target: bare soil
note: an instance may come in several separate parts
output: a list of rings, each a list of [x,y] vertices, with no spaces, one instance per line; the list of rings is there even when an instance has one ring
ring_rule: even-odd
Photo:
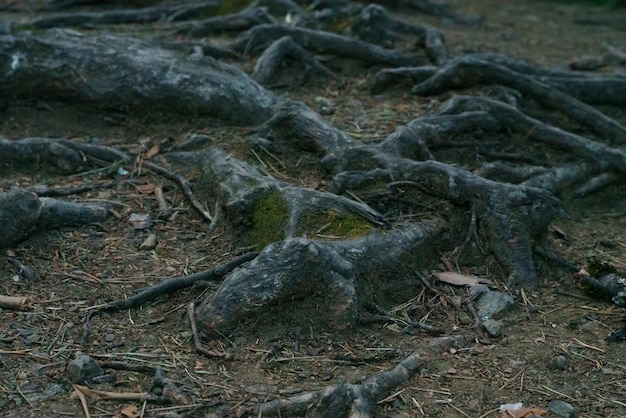
[[[397,314],[406,310],[445,330],[446,335],[466,335],[466,343],[456,347],[431,346],[432,337],[418,330],[411,335],[394,323],[360,326],[354,334],[334,335],[307,328],[286,336],[277,317],[258,328],[255,322],[244,323],[230,335],[207,342],[208,347],[234,354],[236,360],[208,359],[195,352],[186,313],[186,305],[204,292],[196,288],[173,294],[137,309],[92,318],[89,338],[84,339],[84,315],[90,308],[130,295],[165,278],[197,272],[233,258],[245,246],[225,222],[208,238],[205,221],[191,208],[175,185],[147,171],[122,179],[115,169],[67,178],[29,169],[3,169],[0,188],[45,184],[59,187],[93,182],[112,183],[112,187],[71,198],[112,201],[117,215],[104,224],[39,234],[14,250],[17,256],[39,274],[37,282],[12,281],[14,273],[8,263],[0,263],[0,294],[31,297],[36,302],[30,311],[2,310],[0,329],[0,415],[19,417],[84,416],[79,400],[71,398],[72,388],[65,375],[66,362],[81,351],[101,362],[117,360],[133,364],[158,366],[185,392],[190,405],[162,405],[130,401],[88,400],[92,416],[219,416],[245,406],[345,382],[358,383],[374,373],[389,370],[415,350],[428,359],[419,374],[379,403],[377,417],[499,417],[499,405],[518,402],[546,410],[548,402],[559,399],[572,404],[578,417],[626,417],[626,344],[608,344],[605,337],[625,321],[625,310],[588,298],[570,274],[538,259],[541,288],[516,296],[517,308],[502,318],[502,337],[491,338],[443,300],[417,288],[411,298],[397,301]],[[451,56],[471,51],[500,52],[547,67],[565,66],[574,58],[603,55],[607,44],[626,51],[626,11],[537,1],[455,0],[450,2],[456,11],[485,18],[482,27],[451,24],[414,13],[403,17],[443,29]],[[3,113],[1,133],[7,137],[47,136],[98,137],[102,143],[138,153],[142,142],[182,141],[190,131],[207,134],[220,146],[251,162],[257,161],[244,142],[250,129],[222,127],[209,120],[158,114],[135,116],[121,112],[95,113],[66,103],[35,102],[13,105]],[[318,96],[337,101],[336,111],[326,119],[364,142],[379,141],[401,124],[435,108],[447,97],[421,98],[411,95],[408,86],[400,86],[374,98],[368,90],[377,68],[354,67],[344,62],[345,83],[330,79],[290,88],[283,93],[319,110]],[[593,256],[626,270],[626,188],[614,185],[588,198],[565,201],[572,220],[554,222],[550,242],[565,258],[584,266]],[[152,186],[161,186],[175,215],[156,224],[160,243],[153,251],[138,250],[147,232],[134,229],[128,221],[130,214],[156,211]],[[294,183],[322,187],[328,179],[303,155],[268,166],[267,170]],[[132,371],[115,371],[116,381],[97,385],[97,389],[115,392],[150,392],[154,376]],[[473,265],[468,259],[457,269],[502,283],[506,278],[497,264]],[[437,157],[473,168],[474,149],[444,151]],[[544,153],[550,150],[529,148],[521,141],[512,141],[517,152]],[[606,108],[606,112],[626,125],[626,109]],[[441,270],[456,260],[454,254],[442,254]],[[142,27],[137,34],[149,38],[160,31],[155,23],[154,34]],[[442,291],[462,295],[465,290],[441,285]],[[236,63],[250,71],[254,62]]]

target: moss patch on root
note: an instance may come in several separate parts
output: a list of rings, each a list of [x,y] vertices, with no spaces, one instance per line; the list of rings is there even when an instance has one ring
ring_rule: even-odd
[[[333,211],[327,211],[322,213],[310,215],[306,220],[303,225],[299,235],[305,235],[310,238],[325,239],[350,239],[362,237],[371,233],[376,228],[363,218],[354,214],[340,215]]]
[[[223,1],[217,9],[216,14],[218,16],[236,13],[241,11],[249,6],[253,3],[253,0],[227,0]]]
[[[263,248],[273,242],[284,239],[284,227],[288,219],[288,209],[278,190],[274,190],[264,194],[255,202],[252,208],[251,220],[252,224],[246,234],[249,241],[259,249]]]

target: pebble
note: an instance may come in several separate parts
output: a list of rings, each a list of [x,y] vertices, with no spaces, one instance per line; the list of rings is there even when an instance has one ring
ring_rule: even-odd
[[[85,354],[77,354],[75,359],[70,361],[66,369],[66,375],[67,379],[74,383],[78,383],[83,384],[91,381],[93,378],[104,374],[102,369],[93,358]]]
[[[498,337],[501,335],[502,327],[499,321],[498,321],[491,319],[487,319],[489,320],[486,320],[481,323],[481,327],[492,337]]]
[[[548,409],[553,413],[559,417],[566,418],[571,418],[574,414],[574,409],[572,405],[566,402],[558,400],[554,400],[548,403]]]
[[[583,329],[583,330],[591,332],[595,331],[598,329],[598,325],[597,322],[593,321],[589,321],[585,323],[580,327]]]
[[[511,296],[497,291],[488,291],[479,298],[475,305],[478,314],[481,319],[489,319],[495,317],[504,312],[511,309],[515,306],[515,302]]]
[[[554,369],[555,370],[565,370],[569,361],[565,355],[559,355],[552,358],[549,363],[550,368]]]
[[[436,350],[446,350],[450,348],[462,348],[466,346],[471,343],[472,339],[468,336],[462,335],[455,335],[453,336],[446,336],[433,338],[429,340],[428,345],[431,349]]]

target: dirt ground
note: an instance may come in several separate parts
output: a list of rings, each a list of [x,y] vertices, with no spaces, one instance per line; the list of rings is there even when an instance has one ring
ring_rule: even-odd
[[[60,187],[88,183],[111,183],[111,187],[69,198],[111,201],[117,214],[104,225],[50,232],[36,236],[14,250],[18,258],[38,272],[37,282],[12,281],[14,273],[7,262],[0,264],[0,294],[29,297],[36,301],[31,311],[0,310],[0,416],[43,417],[84,416],[79,400],[71,397],[72,388],[64,373],[68,360],[81,351],[101,362],[117,361],[163,368],[164,375],[184,390],[190,405],[163,405],[130,401],[88,400],[92,416],[215,416],[252,404],[317,389],[336,383],[359,382],[375,373],[392,369],[406,356],[415,351],[427,358],[420,373],[378,404],[377,417],[498,417],[500,404],[523,402],[524,406],[546,409],[552,399],[571,403],[578,417],[626,417],[626,343],[610,344],[604,339],[610,332],[621,327],[626,318],[624,310],[586,296],[571,274],[538,259],[542,287],[516,296],[517,308],[502,318],[502,336],[492,339],[441,299],[417,288],[412,299],[397,300],[397,313],[412,309],[411,314],[443,329],[449,336],[465,336],[465,342],[455,347],[432,346],[433,337],[419,331],[410,334],[394,323],[361,326],[354,334],[335,335],[308,329],[285,336],[278,320],[262,329],[246,322],[230,335],[208,342],[208,347],[234,354],[237,360],[208,359],[195,352],[186,313],[187,304],[203,292],[195,288],[167,296],[140,308],[92,318],[89,338],[84,338],[83,318],[90,308],[130,295],[165,278],[197,272],[233,258],[244,246],[225,223],[207,238],[206,224],[171,182],[146,171],[129,178],[108,170],[64,178],[26,168],[0,171],[0,188],[41,184]],[[574,58],[603,55],[607,44],[626,51],[626,9],[606,9],[537,1],[456,0],[448,2],[459,12],[484,18],[482,27],[458,25],[414,13],[403,17],[444,30],[450,55],[483,51],[500,52],[547,67],[565,66]],[[227,128],[202,119],[157,114],[134,117],[119,113],[95,113],[63,103],[35,102],[14,105],[2,114],[1,134],[10,138],[34,136],[98,137],[102,143],[138,153],[142,142],[181,141],[192,131],[207,134],[220,146],[252,162],[256,159],[244,143],[250,128]],[[375,98],[368,91],[377,68],[345,69],[346,82],[327,79],[283,92],[318,110],[320,97],[337,101],[336,112],[327,119],[364,142],[381,140],[399,125],[435,108],[445,98],[421,98],[410,95],[408,86],[394,88]],[[566,259],[584,265],[594,256],[626,271],[626,188],[613,186],[588,198],[564,202],[572,219],[553,223],[550,242]],[[153,251],[139,251],[147,231],[133,229],[128,216],[157,211],[152,189],[160,185],[175,216],[157,222],[159,244]],[[116,381],[95,385],[95,389],[126,393],[151,391],[153,374],[115,370]],[[323,187],[325,175],[307,165],[306,157],[300,166],[287,161],[273,165],[274,174],[292,182]],[[461,272],[479,274],[502,284],[505,274],[495,265],[458,265]],[[626,109],[606,108],[606,112],[626,125]],[[151,30],[139,29],[136,34],[148,37],[160,32],[156,24]],[[459,159],[471,169],[473,156],[453,155]],[[238,64],[250,71],[253,61]],[[440,285],[447,292],[464,292]],[[547,418],[556,414],[536,411]]]

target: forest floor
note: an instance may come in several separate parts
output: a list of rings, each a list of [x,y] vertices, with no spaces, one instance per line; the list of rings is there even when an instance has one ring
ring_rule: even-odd
[[[502,336],[494,338],[477,329],[444,300],[417,288],[413,299],[398,300],[398,304],[422,304],[423,317],[452,336],[465,336],[465,343],[454,347],[432,345],[433,337],[418,331],[411,335],[395,324],[361,325],[354,334],[335,335],[305,328],[295,335],[284,335],[277,320],[274,327],[256,328],[254,323],[244,323],[230,335],[208,342],[208,347],[234,354],[234,360],[204,358],[195,351],[186,312],[187,303],[202,295],[195,287],[149,303],[141,308],[93,317],[90,336],[84,340],[83,318],[89,309],[129,295],[164,278],[195,273],[231,259],[245,247],[225,223],[207,238],[206,223],[188,204],[176,186],[147,171],[122,180],[115,169],[67,178],[28,170],[0,172],[0,188],[41,184],[62,187],[90,182],[114,183],[113,187],[86,193],[79,198],[113,202],[117,216],[100,226],[52,231],[33,237],[14,250],[16,256],[39,274],[38,282],[15,282],[9,263],[0,264],[0,294],[29,297],[38,302],[28,311],[0,310],[0,416],[31,417],[84,416],[79,400],[71,397],[72,388],[65,377],[66,362],[80,351],[99,360],[161,367],[167,377],[184,390],[190,405],[159,405],[134,401],[88,400],[92,416],[138,416],[144,408],[144,416],[214,416],[253,404],[346,382],[356,383],[373,374],[391,369],[412,351],[427,359],[419,373],[379,403],[376,417],[500,417],[499,405],[521,402],[546,418],[556,414],[544,411],[552,399],[568,402],[579,417],[626,417],[626,343],[607,343],[607,334],[623,325],[626,311],[587,297],[571,274],[539,260],[541,287],[517,297],[517,307],[501,318]],[[501,52],[546,68],[563,67],[583,56],[603,56],[607,44],[626,51],[626,9],[607,9],[542,1],[449,0],[455,11],[484,18],[483,26],[457,25],[415,13],[403,13],[403,18],[442,29],[451,56],[472,52]],[[193,132],[208,134],[215,144],[253,163],[257,159],[245,144],[250,128],[230,128],[199,118],[157,114],[134,117],[120,113],[93,112],[71,104],[40,102],[11,105],[2,115],[0,134],[10,138],[37,136],[96,137],[104,144],[138,153],[144,141],[151,145],[169,138],[176,142]],[[364,142],[376,142],[394,131],[395,127],[433,109],[447,97],[422,98],[411,95],[409,85],[395,87],[377,97],[368,92],[377,69],[345,62],[332,68],[348,81],[328,80],[285,89],[282,93],[320,109],[319,97],[336,102],[335,111],[327,120]],[[549,241],[563,257],[584,266],[593,257],[626,271],[626,187],[617,184],[584,199],[565,202],[572,219],[553,222]],[[158,225],[159,244],[153,251],[138,250],[147,233],[133,228],[128,216],[153,211],[157,205],[151,191],[162,185],[166,199],[176,215]],[[266,170],[295,184],[322,188],[328,179],[307,156],[294,156],[293,161],[274,161]],[[115,392],[150,392],[154,376],[133,371],[117,371],[115,382],[97,385],[97,389]],[[484,266],[470,271],[460,264],[460,272],[480,272],[498,284],[506,281],[501,269]],[[465,149],[447,157],[472,169],[474,152]],[[602,108],[607,113],[626,125],[626,109]],[[137,29],[137,36],[149,37],[160,32],[156,23],[151,30]],[[250,72],[254,61],[236,64]]]

